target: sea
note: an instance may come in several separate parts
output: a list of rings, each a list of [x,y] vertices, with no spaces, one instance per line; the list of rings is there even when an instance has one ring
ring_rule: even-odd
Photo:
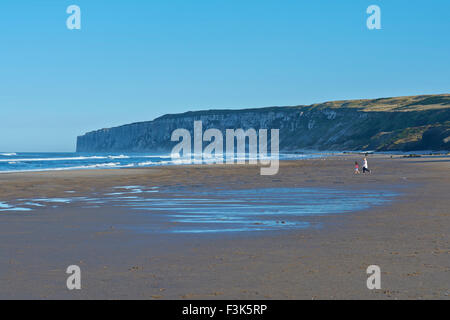
[[[166,165],[205,164],[210,164],[217,163],[221,161],[225,164],[227,156],[226,154],[219,158],[210,158],[199,161],[193,156],[189,159],[183,158],[179,159],[173,158],[170,153],[114,153],[110,152],[106,153],[46,152],[0,152],[0,173],[44,171],[79,170],[102,169],[136,168]],[[342,155],[357,154],[361,156],[374,153],[373,151],[319,151],[306,150],[301,151],[282,153],[278,155],[278,160],[294,160],[324,158],[332,156]],[[379,154],[392,154],[409,156],[416,155],[426,157],[434,153],[426,150],[427,151],[401,152],[376,152]],[[241,160],[250,161],[248,155],[242,154],[232,154],[235,160]],[[442,151],[438,153],[445,157],[449,157],[449,151]],[[252,160],[269,160],[274,158],[269,157],[259,158],[257,157]]]
[[[192,161],[184,159],[173,159],[170,153],[51,153],[13,152],[0,152],[0,173],[44,171],[78,170],[101,169],[135,168],[167,165],[194,164],[201,163],[206,164],[219,162],[223,158],[212,158],[201,161]],[[309,159],[324,157],[334,153],[320,152],[312,153],[280,153],[279,160]],[[245,155],[234,155],[235,159],[241,160],[246,159]],[[265,159],[271,159],[266,157]]]

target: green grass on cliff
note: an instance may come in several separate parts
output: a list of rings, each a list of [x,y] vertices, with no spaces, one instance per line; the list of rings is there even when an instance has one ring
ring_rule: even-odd
[[[189,111],[184,113],[174,114],[166,114],[156,119],[178,118],[187,116],[219,114],[237,113],[277,111],[281,109],[294,109],[303,108],[311,110],[332,109],[344,108],[355,109],[365,112],[400,112],[421,111],[441,109],[445,109],[450,108],[450,94],[441,94],[437,95],[424,95],[382,98],[374,99],[367,99],[345,100],[332,101],[308,105],[263,107],[261,108],[251,108],[234,110],[232,109],[215,109],[196,111]]]
[[[373,99],[349,100],[334,101],[310,105],[311,108],[355,108],[367,112],[400,112],[419,111],[450,108],[450,94],[443,94],[439,95],[427,95],[413,96],[397,97]]]

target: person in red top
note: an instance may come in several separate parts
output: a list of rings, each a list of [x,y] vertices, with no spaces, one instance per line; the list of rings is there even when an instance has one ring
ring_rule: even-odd
[[[359,169],[359,165],[358,162],[355,162],[355,172],[353,173],[358,174],[360,173]]]

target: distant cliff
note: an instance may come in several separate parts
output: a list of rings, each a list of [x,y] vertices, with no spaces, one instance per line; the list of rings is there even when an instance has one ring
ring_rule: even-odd
[[[192,131],[194,120],[203,120],[203,129],[216,128],[221,130],[243,128],[266,129],[280,129],[280,149],[285,151],[306,149],[321,150],[377,150],[381,151],[394,150],[410,151],[415,150],[450,150],[450,94],[444,94],[362,100],[334,101],[306,106],[277,107],[237,110],[215,110],[188,112],[181,114],[165,115],[152,121],[141,122],[90,132],[77,138],[77,152],[135,152],[170,151],[175,143],[171,141],[171,135],[174,129],[184,128]]]

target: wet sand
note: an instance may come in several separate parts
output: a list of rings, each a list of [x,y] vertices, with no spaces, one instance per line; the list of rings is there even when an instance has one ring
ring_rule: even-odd
[[[372,156],[369,160],[373,175],[353,175],[353,164],[361,156],[348,155],[341,157],[319,160],[287,161],[281,163],[280,172],[275,176],[259,176],[259,167],[246,165],[179,166],[137,169],[101,170],[0,174],[0,202],[23,198],[50,198],[67,197],[67,191],[75,191],[74,196],[86,196],[107,191],[114,187],[134,185],[167,188],[184,188],[190,190],[229,190],[292,187],[323,187],[353,190],[356,198],[361,189],[383,190],[395,187],[401,194],[393,203],[357,212],[321,217],[322,228],[275,231],[210,234],[160,234],[135,232],[125,227],[131,223],[148,223],[145,217],[109,207],[101,207],[87,210],[71,206],[55,209],[49,208],[28,212],[0,212],[0,298],[69,299],[339,299],[449,299],[450,291],[450,208],[448,193],[450,181],[450,158],[428,157],[407,159],[396,156]],[[82,269],[82,291],[67,291],[65,269],[74,263]],[[370,291],[366,286],[366,267],[376,264],[380,266],[382,273],[382,289]]]

